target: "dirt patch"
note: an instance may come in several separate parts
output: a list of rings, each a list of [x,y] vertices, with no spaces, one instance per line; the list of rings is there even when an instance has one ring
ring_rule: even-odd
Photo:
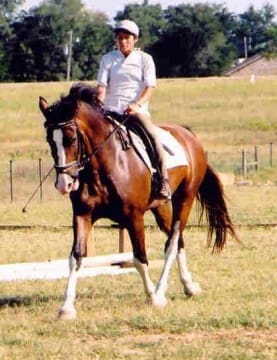
[[[121,349],[121,354],[129,355],[133,353],[138,355],[140,352],[139,348],[144,348],[144,350],[156,347],[158,345],[169,346],[171,350],[181,345],[190,345],[201,346],[201,344],[209,344],[222,343],[222,347],[226,342],[230,343],[243,342],[249,345],[252,351],[263,349],[267,349],[271,352],[276,351],[277,337],[277,330],[273,329],[261,330],[245,329],[240,329],[225,330],[213,331],[199,331],[187,332],[180,334],[172,334],[168,333],[156,334],[150,334],[128,335],[114,339],[113,343],[113,347]],[[98,347],[105,347],[110,345],[110,340],[97,338],[96,340]]]

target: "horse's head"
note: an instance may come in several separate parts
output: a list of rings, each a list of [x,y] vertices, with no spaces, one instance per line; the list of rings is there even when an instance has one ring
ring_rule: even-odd
[[[54,160],[54,166],[56,170],[56,177],[55,188],[63,194],[69,193],[78,189],[79,185],[78,175],[80,170],[83,169],[80,149],[81,145],[80,134],[74,117],[76,104],[66,101],[66,98],[49,106],[47,102],[44,98],[40,97],[39,104],[40,109],[46,120],[44,124],[47,134],[47,140],[50,146],[52,155]]]
[[[79,186],[79,173],[83,168],[87,158],[84,149],[83,137],[76,121],[81,109],[80,102],[89,104],[94,111],[98,115],[103,113],[103,105],[98,99],[96,89],[88,85],[77,83],[71,87],[69,94],[50,106],[44,98],[40,97],[39,102],[40,109],[46,120],[44,124],[47,132],[47,140],[50,146],[53,158],[57,176],[55,186],[63,194],[77,190]]]

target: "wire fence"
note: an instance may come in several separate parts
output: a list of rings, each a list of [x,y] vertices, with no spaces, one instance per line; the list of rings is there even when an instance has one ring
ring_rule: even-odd
[[[274,161],[276,158],[276,150],[273,143],[262,145],[256,145],[252,147],[246,147],[236,152],[207,152],[207,156],[209,164],[218,172],[228,172],[233,173],[242,177],[247,178],[249,174],[254,171],[258,171],[262,169],[268,168],[272,168],[275,166]]]
[[[2,185],[0,188],[0,200],[1,204],[9,202],[24,202],[30,197],[36,188],[39,188],[34,198],[39,201],[48,200],[54,200],[57,195],[54,190],[55,174],[54,170],[42,184],[42,181],[45,176],[53,166],[53,161],[44,159],[33,159],[31,160],[9,160],[0,162],[0,180]]]
[[[31,159],[27,160],[10,160],[0,162],[0,179],[1,183],[0,192],[0,204],[16,202],[26,202],[32,195],[37,188],[34,200],[39,201],[48,201],[55,200],[57,194],[54,188],[55,174],[54,170],[47,176],[48,172],[53,168],[53,163],[52,159]],[[247,178],[250,172],[275,167],[276,151],[273,142],[269,144],[256,146],[252,148],[245,148],[240,151],[234,152],[207,152],[208,163],[218,172],[223,172],[232,173],[236,176]],[[43,180],[47,175],[46,181]]]

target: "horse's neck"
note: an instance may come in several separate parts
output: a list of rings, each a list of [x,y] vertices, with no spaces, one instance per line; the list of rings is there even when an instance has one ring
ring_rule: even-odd
[[[106,140],[110,135],[112,128],[111,124],[105,118],[103,114],[93,110],[90,115],[88,119],[88,126],[91,134],[91,138],[92,142],[98,145],[106,141]]]
[[[89,156],[93,154],[93,158],[101,162],[101,165],[108,166],[113,165],[113,156],[116,152],[115,149],[116,145],[115,138],[114,134],[112,134],[113,128],[109,121],[105,118],[103,114],[97,111],[92,108],[86,108],[83,112],[79,114],[81,120],[79,126],[83,135],[87,155]]]
[[[110,127],[103,114],[95,109],[91,106],[85,103],[81,103],[81,106],[79,106],[77,117],[81,119],[82,124],[81,125],[85,130],[90,141],[97,144],[105,139],[108,135],[110,131]]]

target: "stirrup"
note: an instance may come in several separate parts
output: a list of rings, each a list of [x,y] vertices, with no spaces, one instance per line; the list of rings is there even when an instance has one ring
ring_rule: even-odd
[[[157,195],[156,199],[166,200],[170,200],[171,198],[171,190],[169,185],[168,180],[163,179],[161,184],[161,188]]]

